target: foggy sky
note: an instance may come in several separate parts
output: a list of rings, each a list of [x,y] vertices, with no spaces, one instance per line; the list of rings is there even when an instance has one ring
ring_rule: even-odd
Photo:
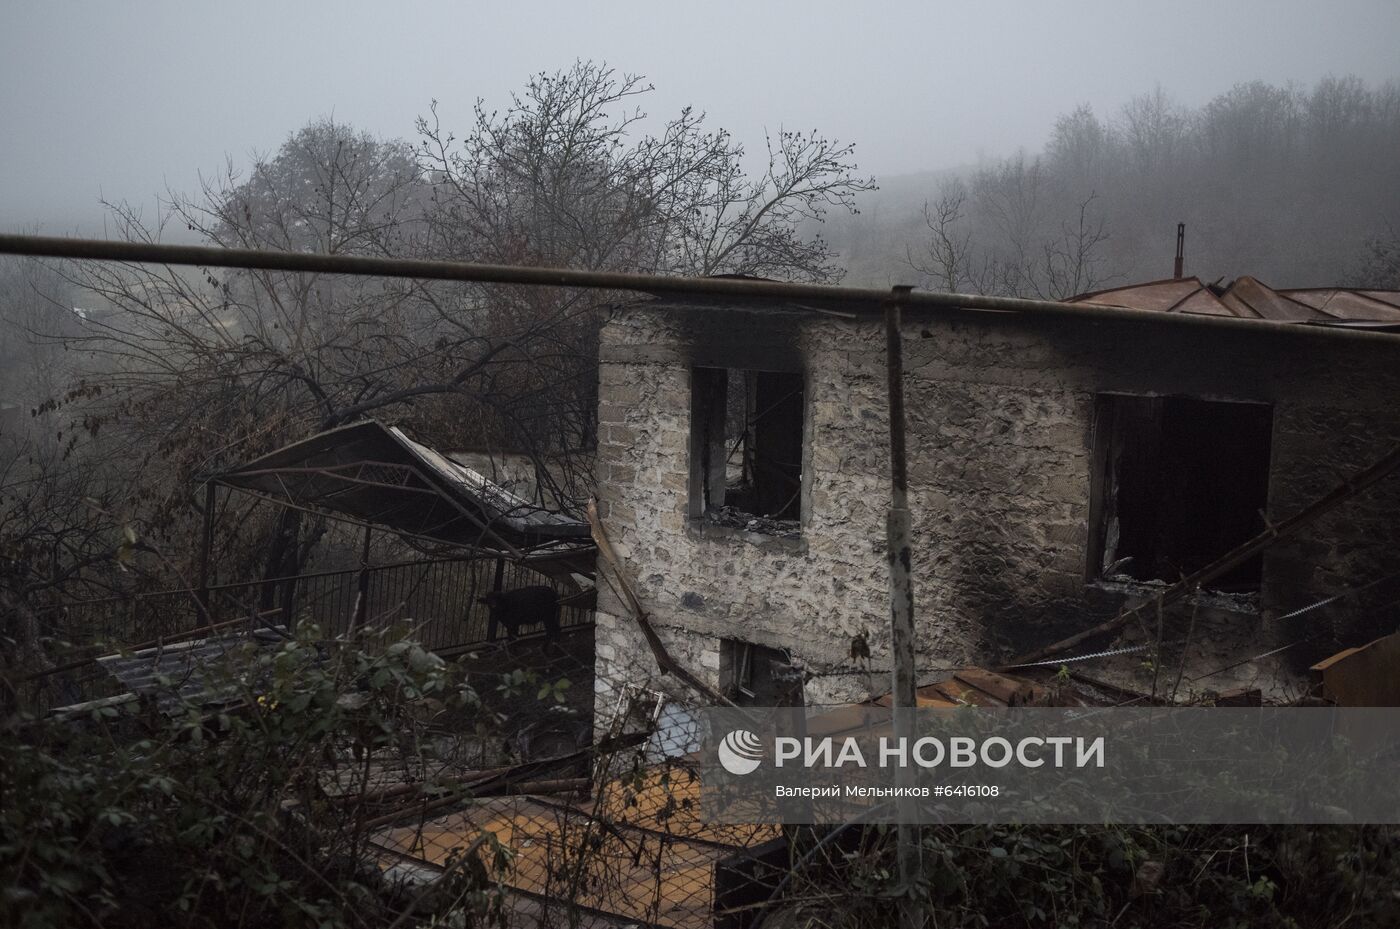
[[[410,137],[414,121],[436,97],[446,126],[465,128],[476,96],[501,108],[532,72],[565,68],[576,58],[592,58],[649,78],[658,89],[644,104],[658,118],[693,104],[751,148],[761,147],[763,128],[812,128],[856,144],[861,170],[883,176],[949,167],[1040,145],[1056,116],[1085,101],[1103,115],[1158,83],[1180,103],[1194,107],[1242,80],[1311,83],[1325,74],[1355,74],[1372,83],[1400,77],[1400,4],[1393,0],[1177,0],[1173,2],[919,2],[875,4],[823,2],[686,3],[630,2],[268,2],[0,0],[0,229],[101,233],[100,197],[142,204],[150,220],[166,187],[193,193],[200,173],[217,174],[227,157],[246,165],[252,152],[269,152],[312,117],[327,115],[380,135]]]

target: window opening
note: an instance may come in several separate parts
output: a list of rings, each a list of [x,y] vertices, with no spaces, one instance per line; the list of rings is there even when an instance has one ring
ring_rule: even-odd
[[[1092,560],[1095,575],[1106,579],[1175,582],[1257,535],[1264,528],[1271,446],[1272,408],[1265,404],[1214,401],[1177,397],[1148,397],[1104,394],[1097,399],[1097,420],[1102,469],[1097,497],[1099,509]],[[1214,589],[1232,592],[1257,591],[1261,580],[1262,556],[1255,556],[1212,583]]]
[[[696,367],[693,382],[693,407],[695,448],[692,513],[713,523],[778,535],[797,535],[801,520],[804,399],[803,377],[798,373]]]
[[[793,664],[786,651],[736,639],[720,639],[721,662],[720,673],[722,690],[737,704],[743,706],[804,706],[802,667]]]

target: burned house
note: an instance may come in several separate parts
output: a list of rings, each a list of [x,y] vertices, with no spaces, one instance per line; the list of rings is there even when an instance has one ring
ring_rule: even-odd
[[[1278,291],[1246,277],[1226,288],[1178,278],[1081,297],[1079,312],[1045,313],[907,308],[902,319],[917,653],[921,681],[950,668],[999,665],[1091,626],[1158,592],[1325,495],[1400,443],[1400,293],[1339,290]],[[858,307],[758,304],[666,297],[615,306],[602,333],[598,465],[599,515],[660,641],[675,660],[739,703],[845,701],[884,692],[891,661],[885,514],[890,494],[885,335],[879,314]],[[1066,658],[1102,651],[1120,652],[1077,665],[1121,686],[1145,691],[1157,674],[1176,678],[1181,695],[1250,686],[1281,699],[1296,689],[1310,659],[1395,629],[1394,586],[1383,583],[1400,570],[1400,476],[1339,504],[1298,533],[1268,547],[1162,615],[1084,644]],[[600,724],[619,684],[662,681],[646,640],[618,591],[602,585],[596,618]],[[1325,607],[1291,614],[1334,595]]]

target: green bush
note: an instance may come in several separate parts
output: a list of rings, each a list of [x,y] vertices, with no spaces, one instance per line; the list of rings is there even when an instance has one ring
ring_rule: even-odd
[[[899,898],[910,892],[924,901],[932,926],[948,929],[1108,929],[1256,929],[1339,929],[1344,926],[1400,927],[1400,832],[1389,826],[925,826],[921,828],[922,873],[912,889],[897,885],[893,828],[877,827],[808,859],[805,874],[785,896],[798,901],[842,890],[821,912],[821,925],[833,927],[886,926],[893,920]],[[797,902],[766,927],[808,925],[814,915]]]
[[[477,695],[453,666],[410,642],[319,641],[311,628],[273,648],[243,647],[207,673],[204,689],[222,694],[220,709],[189,702],[171,716],[151,706],[100,709],[79,720],[10,718],[0,755],[4,786],[0,786],[0,925],[25,927],[124,926],[350,927],[388,924],[414,901],[385,884],[372,860],[363,790],[371,759],[395,752],[421,759],[431,755],[431,742],[419,736],[436,715],[478,709]],[[470,867],[455,868],[451,894],[437,893],[438,915],[451,911],[458,926],[499,918],[499,893],[484,863],[502,864],[490,840],[477,843]],[[357,781],[360,795],[332,796],[327,779]]]

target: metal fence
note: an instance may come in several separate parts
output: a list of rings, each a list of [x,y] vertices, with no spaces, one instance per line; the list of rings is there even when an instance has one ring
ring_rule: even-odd
[[[529,781],[501,791],[485,788],[440,810],[404,808],[400,817],[369,835],[382,868],[413,872],[421,882],[441,878],[464,849],[475,848],[479,837],[489,833],[511,852],[497,875],[505,892],[505,925],[554,929],[581,927],[657,927],[661,929],[750,929],[757,911],[771,898],[791,861],[782,829],[774,825],[712,825],[702,821],[698,782],[687,754],[693,749],[693,737],[673,716],[694,719],[691,709],[645,688],[623,686],[608,731],[586,759],[593,775],[538,762]]]
[[[49,636],[80,646],[129,646],[177,636],[220,623],[264,613],[280,624],[314,623],[327,637],[342,634],[358,623],[370,628],[400,630],[436,651],[448,651],[491,639],[488,607],[478,602],[485,593],[534,585],[551,586],[563,600],[571,594],[565,585],[524,565],[501,558],[458,558],[416,561],[209,587],[207,615],[201,604],[201,592],[193,589],[168,590],[58,605],[41,612]],[[592,610],[587,604],[563,604],[559,622],[563,628],[592,624]]]

